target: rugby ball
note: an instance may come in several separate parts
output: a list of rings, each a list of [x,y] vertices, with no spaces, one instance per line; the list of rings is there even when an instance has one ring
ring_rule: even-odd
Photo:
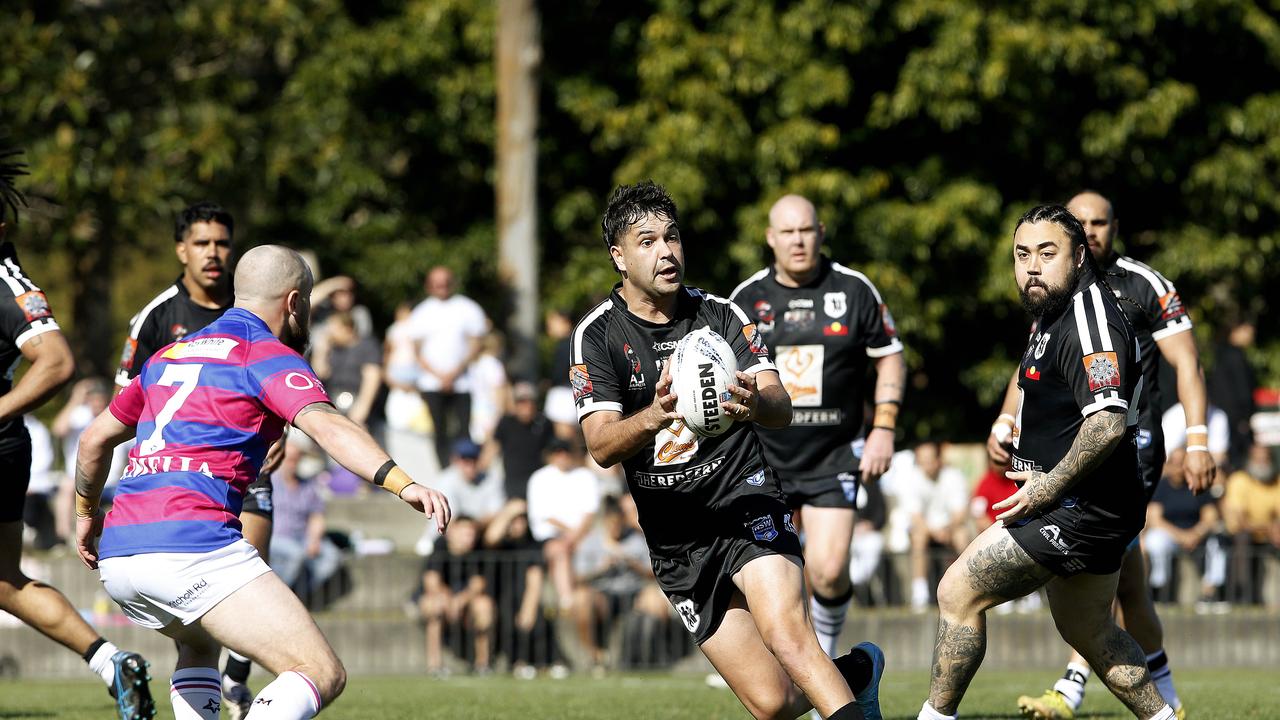
[[[708,327],[702,327],[687,334],[678,342],[671,357],[670,373],[673,391],[677,396],[676,410],[683,420],[685,426],[697,435],[704,437],[715,437],[727,431],[733,421],[719,404],[733,398],[728,388],[737,384],[735,374],[737,370],[736,355],[726,340]]]

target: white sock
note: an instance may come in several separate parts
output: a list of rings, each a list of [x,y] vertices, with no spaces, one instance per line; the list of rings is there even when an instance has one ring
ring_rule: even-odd
[[[1163,648],[1156,652],[1146,656],[1147,665],[1153,681],[1164,700],[1175,710],[1181,706],[1180,700],[1175,689],[1166,653]]]
[[[246,720],[306,720],[313,717],[320,711],[321,705],[320,695],[314,683],[303,674],[293,671],[288,671],[279,675],[276,680],[265,687],[258,693]]]
[[[917,717],[917,720],[957,720],[958,715],[945,715],[936,710],[926,701],[923,705],[921,710]]]
[[[852,595],[851,590],[843,599],[839,598],[832,599],[820,598],[815,594],[810,600],[810,611],[811,619],[821,646],[828,657],[834,658],[839,655],[837,644],[842,629],[851,603]]]
[[[251,662],[250,658],[246,656],[240,654],[228,649],[228,655],[232,658],[238,661],[243,662]]]
[[[171,677],[171,685],[170,698],[174,713],[175,720],[218,720],[222,700],[220,674],[217,668],[194,667],[176,670]]]
[[[115,653],[119,652],[119,648],[112,643],[108,641],[100,646],[89,661],[88,665],[92,672],[99,675],[109,688],[114,684],[115,668],[111,660]]]
[[[1083,701],[1085,693],[1085,686],[1092,670],[1088,666],[1070,662],[1063,677],[1054,683],[1053,690],[1062,695],[1070,707],[1074,710],[1078,710]]]
[[[1148,720],[1176,720],[1175,710],[1166,704],[1163,708]]]

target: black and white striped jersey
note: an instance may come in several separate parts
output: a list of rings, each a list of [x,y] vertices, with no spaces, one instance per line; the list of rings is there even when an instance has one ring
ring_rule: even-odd
[[[45,294],[23,271],[12,242],[0,243],[0,278],[3,282],[4,291],[0,291],[0,366],[4,371],[0,384],[0,395],[8,393],[12,388],[14,373],[22,360],[21,347],[31,339],[41,334],[59,329]],[[9,450],[13,442],[29,442],[21,415],[0,423],[0,452]]]
[[[1138,342],[1116,299],[1086,270],[1082,275],[1073,298],[1059,316],[1038,318],[1018,370],[1019,399],[1013,446],[1013,470],[1050,471],[1061,461],[1073,444],[1085,418],[1099,411],[1125,412],[1128,431],[1124,439],[1089,477],[1081,479],[1062,501],[1087,500],[1096,505],[1133,508],[1145,506],[1146,496],[1139,473],[1135,434],[1143,389]]]
[[[778,282],[773,267],[759,271],[738,286],[729,297],[750,317],[771,349],[782,380],[793,402],[793,420],[789,428],[758,429],[769,463],[788,479],[805,479],[855,471],[858,464],[852,446],[865,435],[865,394],[868,365],[876,359],[903,351],[892,316],[874,285],[865,275],[822,257],[818,275],[803,287],[788,287]]]
[[[1148,265],[1124,256],[1114,255],[1105,269],[1108,283],[1118,295],[1130,300],[1120,302],[1120,307],[1134,328],[1142,355],[1141,362],[1144,389],[1138,425],[1143,433],[1139,439],[1140,444],[1160,439],[1162,435],[1159,409],[1163,407],[1158,380],[1158,355],[1157,340],[1192,330],[1192,321],[1174,285]]]
[[[193,301],[180,276],[177,280],[154,298],[131,319],[129,333],[124,344],[116,377],[116,384],[124,388],[140,371],[144,363],[158,350],[204,328],[222,316],[230,306],[218,308],[206,308]]]
[[[717,437],[699,437],[678,421],[622,463],[625,475],[637,507],[640,523],[652,551],[661,555],[685,552],[727,532],[725,527],[752,519],[738,517],[760,494],[782,500],[775,476],[766,466],[752,423],[732,423],[730,429]],[[663,364],[682,337],[703,326],[720,334],[734,350],[740,371],[750,373],[774,369],[768,350],[745,315],[729,301],[687,286],[680,288],[675,316],[669,323],[656,324],[630,313],[617,285],[609,297],[579,321],[572,334],[570,378],[580,421],[592,413],[606,411],[629,415],[652,403]]]

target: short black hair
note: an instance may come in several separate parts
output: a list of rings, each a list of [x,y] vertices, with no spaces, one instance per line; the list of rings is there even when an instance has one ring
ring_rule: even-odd
[[[1,148],[0,153],[0,223],[11,217],[16,225],[18,218],[18,208],[28,206],[25,197],[17,188],[14,183],[17,177],[27,175],[27,165],[19,160],[24,150],[16,148]]]
[[[182,242],[193,224],[200,222],[216,222],[226,227],[230,235],[234,236],[234,221],[231,213],[214,202],[204,201],[192,205],[184,209],[176,218],[174,236],[175,242]]]
[[[632,185],[624,185],[617,187],[611,195],[601,223],[602,238],[607,249],[616,245],[628,228],[639,222],[647,215],[652,214],[667,218],[674,223],[678,222],[678,215],[676,206],[670,195],[664,187],[649,180]]]

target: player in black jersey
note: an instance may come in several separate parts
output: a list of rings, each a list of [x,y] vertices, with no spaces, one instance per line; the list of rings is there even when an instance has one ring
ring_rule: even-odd
[[[886,470],[893,453],[894,433],[906,369],[891,314],[869,278],[820,254],[825,231],[812,203],[799,195],[786,195],[771,207],[766,238],[774,256],[774,264],[745,280],[730,296],[746,313],[774,353],[776,366],[794,407],[790,427],[758,430],[767,463],[776,470],[790,508],[799,513],[805,538],[805,574],[812,592],[809,612],[823,648],[833,658],[853,593],[848,568],[859,479],[873,480]],[[863,390],[868,363],[876,368],[875,413],[871,428],[866,427]]]
[[[229,267],[233,248],[234,218],[229,212],[213,202],[200,202],[185,208],[175,220],[175,253],[184,270],[175,281],[146,305],[131,319],[116,378],[119,388],[126,387],[153,354],[164,347],[202,329],[220,317],[233,303],[232,273]],[[283,446],[281,442],[273,447],[258,480],[249,486],[240,517],[245,538],[259,553],[264,561],[268,561],[272,524],[271,471],[279,464]],[[245,685],[251,666],[247,658],[231,653],[224,670],[223,687],[229,716],[236,720],[248,712],[254,694]]]
[[[804,612],[800,547],[772,470],[765,462],[752,426],[784,427],[791,419],[791,404],[754,324],[731,302],[683,285],[684,257],[676,207],[664,189],[650,182],[616,189],[601,222],[604,241],[621,280],[609,297],[580,320],[572,335],[570,378],[588,449],[602,467],[622,463],[646,538],[657,580],[704,653],[754,717],[794,717],[814,706],[828,718],[879,718],[878,683],[884,656],[869,643],[832,662],[822,651]],[[721,405],[735,422],[723,435],[701,439],[679,421],[669,374],[669,356],[680,338],[699,327],[710,327],[733,346],[740,369],[732,399]]]
[[[0,380],[0,512],[0,609],[13,615],[56,642],[81,655],[94,673],[101,677],[116,700],[119,716],[124,720],[154,717],[155,709],[147,681],[146,662],[137,653],[121,651],[86,623],[64,595],[48,584],[29,579],[20,568],[22,551],[23,509],[30,477],[32,449],[30,437],[23,422],[23,414],[39,408],[71,378],[76,368],[72,354],[43,292],[23,271],[12,243],[5,240],[9,218],[16,224],[18,207],[26,202],[13,184],[15,177],[25,174],[25,165],[16,162],[21,150],[0,149],[0,367],[7,368]],[[17,383],[12,382],[15,369],[23,358],[31,364]]]
[[[1067,207],[1084,226],[1091,253],[1121,300],[1120,306],[1137,334],[1141,355],[1143,385],[1137,439],[1140,465],[1148,497],[1153,493],[1162,473],[1166,455],[1159,411],[1161,407],[1157,350],[1176,371],[1178,397],[1186,412],[1191,451],[1186,458],[1187,485],[1195,491],[1209,488],[1216,468],[1207,448],[1206,391],[1190,318],[1174,285],[1149,266],[1117,253],[1113,247],[1118,225],[1111,202],[1096,192],[1086,191],[1073,196]],[[1164,647],[1162,627],[1151,598],[1142,552],[1136,539],[1127,550],[1121,569],[1117,595],[1125,628],[1142,647],[1158,689],[1180,719],[1186,716],[1173,683]],[[1081,704],[1090,669],[1079,653],[1073,653],[1063,677],[1041,696],[1018,697],[1019,706],[1027,717],[1043,720],[1070,720]],[[987,444],[995,461],[1007,458],[1006,434],[1012,430],[1006,420],[997,420]],[[1014,376],[1002,412],[1011,414],[1016,406],[1016,380]]]
[[[1014,272],[1024,306],[1037,320],[1018,370],[1018,393],[1010,477],[1020,484],[1017,493],[992,506],[1002,511],[994,523],[969,545],[940,581],[937,595],[940,613],[929,697],[918,716],[922,720],[952,720],[985,652],[985,612],[989,608],[1046,586],[1053,618],[1063,636],[1088,659],[1112,692],[1141,720],[1171,720],[1175,715],[1153,684],[1140,645],[1114,623],[1111,613],[1123,551],[1144,526],[1146,495],[1138,469],[1136,438],[1142,384],[1138,340],[1090,253],[1082,224],[1063,206],[1039,206],[1022,215],[1014,232]]]

